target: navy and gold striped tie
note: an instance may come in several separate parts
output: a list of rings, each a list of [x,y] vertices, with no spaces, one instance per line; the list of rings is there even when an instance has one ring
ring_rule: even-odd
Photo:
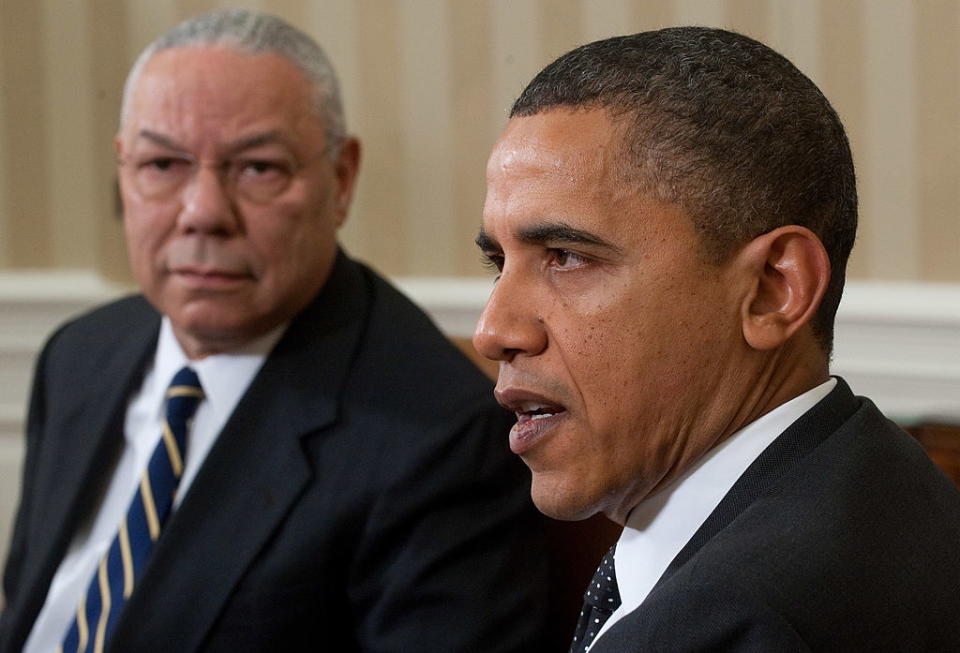
[[[106,554],[100,561],[88,588],[77,609],[77,613],[65,636],[61,652],[66,653],[102,653],[125,602],[130,597],[171,509],[182,472],[189,423],[204,395],[196,373],[184,366],[174,377],[166,393],[166,415],[160,439],[141,478],[139,487]]]

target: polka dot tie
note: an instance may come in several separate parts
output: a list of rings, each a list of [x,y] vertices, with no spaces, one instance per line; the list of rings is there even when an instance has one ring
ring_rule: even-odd
[[[614,563],[615,545],[607,553],[602,560],[584,595],[584,602],[569,653],[583,652],[588,650],[600,629],[610,616],[622,604],[616,580]]]

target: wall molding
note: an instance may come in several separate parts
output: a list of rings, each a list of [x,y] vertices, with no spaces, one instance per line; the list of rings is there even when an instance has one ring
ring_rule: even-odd
[[[18,270],[0,272],[0,436],[20,435],[34,361],[45,340],[56,327],[68,319],[128,291],[127,287],[106,281],[92,271],[82,270]]]
[[[871,397],[890,416],[906,421],[938,417],[960,422],[960,284],[864,281],[850,281],[838,314],[833,372],[845,377],[857,392]],[[130,287],[107,281],[88,270],[28,271],[0,271],[0,437],[20,437],[34,359],[46,338],[62,321],[130,291]],[[490,279],[445,277],[405,277],[394,280],[400,289],[428,312],[441,329],[452,336],[469,336],[492,287]]]
[[[904,422],[928,419],[960,422],[960,284],[900,282],[859,281],[849,283],[837,316],[833,370],[847,379],[858,393],[871,397],[891,417]]]
[[[895,282],[885,281],[848,281],[836,321],[834,354],[830,371],[847,379],[856,393],[870,397],[889,416],[905,424],[931,419],[960,422],[960,283]],[[398,286],[429,313],[445,332],[454,336],[469,336],[492,287],[490,279],[443,277],[410,277],[395,280]]]

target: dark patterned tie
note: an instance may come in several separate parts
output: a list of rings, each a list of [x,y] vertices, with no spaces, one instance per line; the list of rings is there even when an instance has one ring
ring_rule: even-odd
[[[166,393],[166,414],[160,439],[141,478],[139,487],[106,554],[102,558],[63,641],[62,653],[102,653],[125,602],[131,594],[171,509],[182,472],[189,423],[204,395],[195,372],[186,366],[176,374]]]
[[[615,544],[603,558],[584,595],[584,602],[570,649],[570,653],[583,652],[589,648],[600,629],[610,616],[622,604],[616,580],[614,562]]]

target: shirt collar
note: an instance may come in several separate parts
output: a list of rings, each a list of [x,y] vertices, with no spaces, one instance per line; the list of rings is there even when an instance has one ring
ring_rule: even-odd
[[[162,320],[154,364],[156,382],[166,386],[177,372],[184,366],[189,366],[197,373],[204,391],[205,399],[222,423],[233,411],[254,376],[262,365],[267,356],[286,330],[286,324],[277,327],[264,335],[254,339],[231,351],[213,355],[197,360],[189,360],[176,338],[169,318],[165,316]]]
[[[632,510],[617,546],[615,561],[617,578],[624,609],[632,610],[642,602],[671,562],[750,465],[779,435],[830,392],[836,384],[836,379],[831,379],[779,406],[735,433],[709,452],[695,465],[662,490],[639,504]]]

